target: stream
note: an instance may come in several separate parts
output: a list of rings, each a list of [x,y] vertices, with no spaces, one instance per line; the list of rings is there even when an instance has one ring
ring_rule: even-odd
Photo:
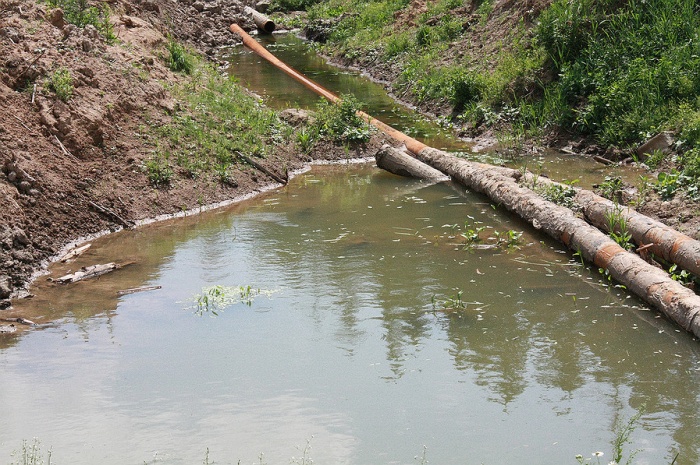
[[[634,464],[671,464],[700,463],[700,347],[696,341],[557,244],[500,208],[450,182],[431,185],[390,175],[368,164],[318,166],[293,178],[287,186],[229,207],[101,237],[76,263],[52,265],[54,278],[85,265],[114,261],[134,263],[99,279],[60,287],[40,277],[31,290],[35,298],[16,302],[24,316],[50,322],[22,334],[0,335],[0,463],[16,463],[23,441],[39,441],[44,455],[51,448],[51,463],[141,464],[146,463],[307,464],[360,465],[393,464],[575,464],[577,453],[597,464],[612,461],[616,426],[641,412],[622,461],[638,449]],[[373,84],[355,73],[328,67],[300,41],[290,36],[271,38],[270,50],[337,93]],[[289,101],[283,104],[264,86],[253,88],[273,106],[316,101],[274,76],[246,50],[229,52],[242,83],[270,80]],[[427,122],[413,133],[444,149],[469,149]],[[119,296],[117,291],[144,286],[161,286],[154,290]],[[471,247],[464,238],[478,230],[481,240]],[[523,233],[509,248],[504,238]],[[291,57],[301,55],[311,64],[292,62]]]

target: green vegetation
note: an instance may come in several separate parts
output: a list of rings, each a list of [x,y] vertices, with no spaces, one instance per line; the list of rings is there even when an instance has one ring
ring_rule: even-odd
[[[116,39],[110,19],[110,11],[109,7],[106,3],[102,3],[97,6],[92,5],[86,0],[47,0],[48,5],[54,8],[59,8],[63,11],[65,20],[69,23],[73,24],[80,28],[90,25],[94,26],[101,35],[110,43]]]
[[[331,103],[324,99],[319,101],[312,128],[316,136],[324,136],[336,142],[345,143],[351,143],[367,141],[370,137],[372,131],[370,125],[356,114],[360,109],[361,105],[355,97],[351,95],[342,95],[340,104]],[[302,142],[304,137],[299,136]],[[313,140],[316,137],[311,136]]]
[[[630,149],[662,130],[676,131],[680,156],[672,161],[679,172],[674,184],[700,193],[700,146],[700,38],[700,5],[694,0],[636,0],[625,2],[610,0],[555,0],[550,6],[529,16],[513,6],[511,10],[495,11],[491,0],[434,0],[408,21],[405,16],[412,8],[408,0],[353,1],[343,0],[317,0],[298,4],[308,6],[309,28],[321,32],[324,43],[319,46],[324,53],[372,67],[400,70],[392,77],[394,94],[440,112],[478,132],[488,129],[509,131],[525,137],[535,137],[554,129],[590,137],[602,145]],[[493,38],[489,31],[516,15],[523,16],[510,29]],[[646,160],[653,168],[665,161],[663,153],[655,153]]]
[[[48,89],[54,92],[59,99],[65,102],[70,99],[74,91],[73,80],[69,70],[64,68],[59,68],[48,77],[47,84]]]
[[[249,285],[243,286],[233,286],[233,287],[217,285],[203,288],[201,293],[196,295],[192,298],[195,314],[201,316],[205,313],[209,313],[214,316],[218,316],[218,314],[226,308],[239,303],[251,306],[256,296],[261,295],[271,296],[275,291],[255,289]]]
[[[221,75],[215,68],[206,64],[180,46],[174,47],[171,42],[168,47],[173,63],[180,63],[181,70],[189,73],[188,81],[171,89],[179,104],[169,123],[144,130],[154,147],[154,154],[143,166],[153,186],[166,187],[179,175],[191,178],[205,178],[236,187],[235,171],[248,168],[240,155],[252,158],[266,158],[274,147],[291,139],[293,129],[279,120],[275,112],[263,106],[259,100],[248,93],[230,76]]]
[[[195,58],[193,54],[187,51],[183,45],[171,39],[169,39],[166,47],[169,54],[166,60],[169,67],[172,71],[181,72],[190,75],[194,69],[195,65]]]

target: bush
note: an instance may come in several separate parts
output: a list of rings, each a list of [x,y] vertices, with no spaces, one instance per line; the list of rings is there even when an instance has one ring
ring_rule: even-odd
[[[71,97],[74,89],[72,77],[69,70],[64,68],[60,68],[52,73],[49,78],[47,84],[49,89],[54,92],[59,99],[63,101],[68,101]]]
[[[195,61],[192,55],[188,53],[184,46],[177,42],[171,39],[167,43],[166,47],[169,53],[167,60],[167,64],[172,71],[179,72],[183,72],[186,74],[191,74],[194,69]]]
[[[360,104],[354,96],[350,95],[343,95],[341,103],[334,104],[324,100],[319,101],[315,123],[316,129],[319,134],[326,136],[337,142],[359,142],[368,140],[371,134],[370,126],[360,117],[357,114],[360,108]]]

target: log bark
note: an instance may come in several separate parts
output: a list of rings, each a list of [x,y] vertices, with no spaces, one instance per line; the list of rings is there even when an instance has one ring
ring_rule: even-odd
[[[118,264],[111,262],[106,264],[99,264],[81,268],[80,270],[74,273],[66,275],[56,279],[57,282],[61,284],[66,284],[73,283],[87,279],[91,279],[116,270],[129,264]]]
[[[691,290],[674,281],[667,273],[647,263],[638,256],[626,251],[601,231],[575,215],[573,211],[545,200],[533,191],[518,184],[514,173],[510,170],[464,160],[436,149],[428,148],[418,153],[417,158],[450,176],[470,189],[486,195],[493,201],[514,212],[534,226],[578,252],[588,261],[609,271],[611,277],[648,303],[661,311],[684,329],[700,338],[700,297]]]
[[[449,179],[449,177],[432,167],[422,162],[402,151],[388,145],[384,145],[375,156],[376,162],[378,167],[397,175],[407,177],[436,182]]]
[[[91,247],[91,243],[89,243],[82,246],[74,248],[61,258],[60,261],[64,263],[74,259],[83,253]]]

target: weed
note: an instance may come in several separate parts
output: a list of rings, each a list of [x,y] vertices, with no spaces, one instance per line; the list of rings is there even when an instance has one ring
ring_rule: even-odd
[[[30,444],[27,440],[23,440],[20,450],[12,452],[13,461],[10,465],[44,465],[45,463],[42,455],[40,441],[35,437]],[[46,464],[51,465],[51,460],[52,452],[50,448],[47,454]],[[18,462],[14,462],[15,458]]]
[[[94,26],[101,35],[106,39],[108,43],[112,43],[116,39],[110,19],[110,9],[106,3],[102,3],[98,6],[93,6],[86,0],[48,0],[47,3],[52,7],[62,9],[67,22],[75,25],[80,28],[90,25]]]
[[[314,125],[318,134],[326,136],[337,142],[359,142],[368,140],[371,134],[371,126],[356,114],[360,109],[360,104],[358,100],[351,95],[342,95],[340,104],[334,104],[324,100],[320,100],[317,107],[317,113],[314,121]]]
[[[308,153],[311,149],[315,142],[315,138],[313,132],[305,127],[302,127],[296,134],[296,140],[299,147],[303,153]]]
[[[630,250],[634,245],[632,241],[632,236],[627,225],[627,220],[622,208],[618,205],[616,205],[612,210],[608,210],[605,214],[606,224],[610,237],[619,245],[626,250]]]
[[[50,75],[48,79],[47,85],[50,90],[54,92],[59,99],[65,102],[70,99],[74,91],[73,80],[69,70],[64,68],[59,68]]]
[[[620,176],[606,176],[603,182],[597,186],[597,192],[602,196],[614,202],[621,203],[622,199],[622,192],[624,184]]]
[[[467,303],[462,299],[463,291],[459,289],[454,296],[446,298],[446,300],[439,301],[434,294],[431,299],[433,311],[437,311],[438,309],[447,310],[461,310],[466,309]]]
[[[196,315],[201,316],[205,313],[209,313],[214,316],[218,316],[219,312],[228,307],[240,303],[251,306],[256,296],[261,295],[271,296],[275,291],[256,289],[249,285],[244,285],[231,287],[218,285],[203,288],[201,293],[196,295],[192,298],[194,311]]]
[[[178,72],[182,72],[186,74],[192,74],[195,67],[195,61],[191,53],[186,50],[184,46],[172,39],[169,39],[166,48],[169,54],[166,60],[169,67],[172,71]]]
[[[576,194],[576,190],[570,186],[561,184],[544,184],[534,190],[546,200],[573,210],[577,212],[581,208],[573,201]]]
[[[166,187],[170,185],[174,173],[167,160],[167,157],[158,155],[144,161],[143,167],[151,184],[155,187]]]
[[[518,248],[523,234],[524,233],[513,230],[508,230],[504,232],[499,231],[495,229],[494,233],[496,240],[496,245],[507,250],[515,248]]]

